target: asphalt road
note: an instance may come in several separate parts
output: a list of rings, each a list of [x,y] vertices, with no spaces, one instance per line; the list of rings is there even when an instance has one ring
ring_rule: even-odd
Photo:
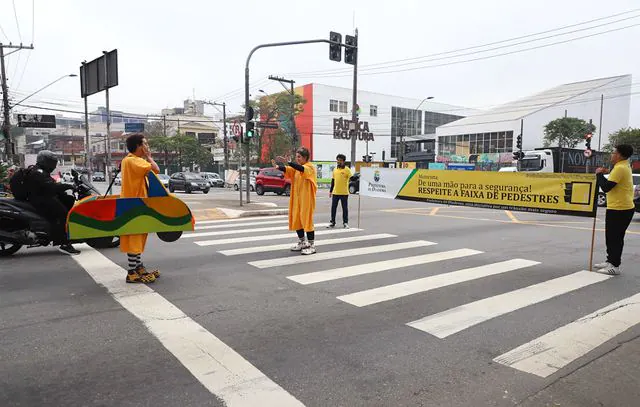
[[[307,258],[286,250],[295,240],[282,217],[247,218],[243,220],[198,222],[198,230],[174,243],[164,243],[151,236],[144,258],[146,265],[160,267],[163,277],[148,287],[124,284],[125,257],[116,249],[97,252],[84,246],[80,257],[66,257],[49,248],[24,250],[0,263],[0,405],[5,406],[289,406],[636,406],[640,391],[639,300],[631,296],[640,293],[640,215],[635,218],[626,241],[623,276],[610,278],[588,271],[592,219],[535,215],[363,198],[358,230],[358,197],[350,197],[351,229],[326,230],[329,208],[328,191],[320,191],[316,216],[318,253]],[[207,208],[207,201],[234,191],[214,190],[208,195],[181,196],[194,208]],[[604,223],[598,218],[595,261],[602,261]],[[286,206],[286,197],[267,195],[254,199]]]

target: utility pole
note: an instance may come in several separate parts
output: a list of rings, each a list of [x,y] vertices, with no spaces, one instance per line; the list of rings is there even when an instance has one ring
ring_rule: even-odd
[[[10,132],[11,127],[10,120],[10,111],[7,81],[5,65],[5,57],[15,52],[17,52],[23,49],[29,49],[34,50],[33,45],[29,46],[19,45],[11,45],[13,44],[5,45],[0,42],[0,63],[1,85],[3,96],[3,118],[2,133],[5,139],[5,157],[6,161],[15,164],[15,159],[13,149],[14,144]],[[15,50],[6,55],[4,53],[4,48],[9,49],[13,49]]]
[[[603,113],[604,93],[603,95],[602,93],[601,98],[600,115],[598,131],[598,151],[602,150],[601,149],[601,137],[602,129]]]
[[[221,106],[223,115],[223,134],[224,162],[224,167],[227,172],[229,169],[229,165],[228,142],[227,130],[226,111],[226,102],[220,103],[215,102],[203,102],[209,104],[213,106]]]
[[[351,165],[354,169],[356,165],[356,143],[358,126],[357,103],[357,85],[358,47],[358,29],[356,28],[354,33],[355,37],[355,49],[353,65],[353,86],[352,109],[352,121],[353,131],[351,135]]]
[[[281,84],[286,83],[290,83],[290,88],[289,92],[291,96],[291,112],[290,116],[291,126],[290,130],[291,134],[292,156],[294,156],[297,149],[297,141],[298,143],[295,121],[295,98],[294,85],[295,81],[270,75],[267,79],[279,81]]]

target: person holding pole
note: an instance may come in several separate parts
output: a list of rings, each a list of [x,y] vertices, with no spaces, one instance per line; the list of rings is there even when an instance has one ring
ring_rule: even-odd
[[[285,173],[285,177],[291,180],[291,184],[289,208],[289,229],[296,231],[299,241],[296,245],[291,248],[292,251],[300,251],[302,255],[310,255],[316,253],[314,241],[315,234],[313,218],[316,204],[317,182],[317,175],[316,168],[309,162],[310,154],[309,149],[302,147],[296,151],[296,162],[286,162],[289,160],[280,156],[276,157],[276,160],[272,160],[272,165]]]
[[[152,157],[148,143],[143,134],[133,134],[126,139],[126,143],[129,153],[121,162],[121,176],[122,180],[120,198],[147,198],[147,187],[146,180],[147,174],[151,171],[157,174],[161,171]],[[152,283],[161,276],[158,270],[148,272],[141,260],[141,255],[144,251],[148,234],[140,234],[138,235],[128,235],[120,237],[120,251],[127,254],[128,262],[128,272],[126,278],[126,283]]]
[[[331,219],[328,228],[334,228],[336,223],[336,218],[338,203],[340,203],[342,207],[343,223],[343,228],[348,228],[348,216],[349,180],[352,176],[351,171],[345,164],[346,160],[346,156],[343,154],[338,154],[336,158],[337,162],[337,167],[334,169],[331,183],[329,195],[332,199],[331,214]]]
[[[633,184],[631,167],[628,160],[633,154],[633,148],[629,145],[622,144],[617,146],[611,156],[611,162],[614,166],[607,179],[604,175],[608,170],[600,167],[596,170],[598,185],[607,195],[607,207],[605,225],[607,256],[606,262],[594,266],[602,273],[613,275],[620,275],[621,259],[626,231],[632,220],[635,210],[633,199]]]

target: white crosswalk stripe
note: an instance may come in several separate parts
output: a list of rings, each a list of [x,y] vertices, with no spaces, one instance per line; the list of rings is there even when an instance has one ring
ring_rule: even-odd
[[[288,220],[284,219],[282,220],[275,220],[254,222],[250,222],[233,224],[233,227],[238,227],[255,226],[273,224],[287,224]],[[207,224],[200,226],[196,225],[195,229],[197,230],[220,229],[227,228],[231,225],[225,224],[212,224],[206,225]]]
[[[361,307],[370,305],[436,289],[472,280],[508,272],[540,264],[539,262],[519,259],[515,259],[507,261],[480,266],[413,280],[341,296],[337,298],[352,305]]]
[[[305,285],[373,273],[417,265],[458,258],[483,253],[479,251],[467,249],[460,249],[450,251],[435,253],[397,259],[362,264],[354,266],[333,269],[290,276],[286,278],[299,283]]]
[[[316,242],[316,246],[323,246],[340,244],[367,241],[397,237],[396,235],[383,233],[382,234],[378,234],[358,236],[344,238],[326,239]],[[266,252],[273,251],[286,250],[290,248],[292,244],[278,244],[276,245],[272,245],[232,249],[220,251],[220,253],[229,256]],[[288,236],[291,237],[290,233]]]
[[[279,240],[286,239],[297,239],[295,233],[291,232],[286,233],[255,236],[249,236],[236,238],[214,239],[216,240],[195,241],[194,243],[202,247],[222,245],[254,242]],[[360,231],[362,229],[354,228],[349,229],[335,229],[318,231],[314,232],[316,236],[320,236],[332,234],[337,234],[352,233]]]
[[[266,218],[243,218],[197,222],[197,231],[181,236],[201,247],[212,247],[221,255],[234,257],[245,264],[259,269],[284,268],[286,279],[302,285],[310,285],[348,278],[358,281],[369,281],[375,273],[423,266],[427,276],[369,289],[347,293],[336,293],[336,298],[346,304],[363,307],[384,303],[437,290],[446,290],[461,284],[477,281],[494,276],[509,278],[516,272],[524,269],[542,266],[538,261],[515,258],[487,262],[483,252],[469,248],[449,248],[443,251],[423,250],[438,243],[424,240],[377,242],[386,239],[399,239],[403,237],[388,233],[375,233],[363,234],[361,228],[316,230],[316,246],[328,248],[307,257],[288,250],[297,240],[296,234],[288,230],[288,215],[279,215]],[[495,358],[499,364],[542,377],[549,376],[640,322],[640,294],[637,294],[549,332]],[[397,321],[402,326],[409,326],[446,341],[448,337],[501,317],[596,284],[605,283],[611,276],[583,271],[577,272],[478,300],[412,321]],[[437,263],[448,262],[456,259],[469,259],[472,265],[452,271],[434,274],[440,267]],[[313,265],[336,259],[348,259],[351,265],[326,269]],[[386,260],[368,262],[369,256],[387,252]],[[259,256],[281,251],[283,257],[268,259]],[[295,274],[301,264],[306,264],[305,273]],[[328,224],[316,224],[318,229]],[[329,246],[339,246],[330,251]],[[216,246],[228,246],[219,250]],[[423,270],[417,268],[411,272]]]
[[[529,373],[542,377],[547,377],[601,345],[634,326],[640,323],[640,293],[607,306],[506,353],[494,359],[498,363]]]
[[[524,288],[463,305],[407,324],[412,327],[431,334],[441,339],[488,320],[514,311],[527,306],[538,303],[569,292],[606,280],[612,276],[584,271],[576,273],[529,286]]]
[[[258,268],[266,268],[314,262],[369,254],[390,252],[395,251],[434,245],[436,243],[420,240],[414,241],[366,247],[327,252],[318,253],[308,256],[295,255],[287,257],[265,260],[249,262],[248,264]]]

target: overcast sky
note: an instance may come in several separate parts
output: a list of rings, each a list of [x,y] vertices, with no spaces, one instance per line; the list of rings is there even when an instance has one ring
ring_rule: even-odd
[[[0,0],[0,26],[12,42],[34,43],[35,50],[18,52],[7,58],[9,84],[15,101],[67,73],[77,73],[81,61],[95,59],[104,50],[119,49],[119,86],[111,91],[111,107],[129,112],[158,113],[162,108],[179,106],[188,97],[228,102],[231,111],[240,111],[246,55],[258,43],[327,38],[330,30],[348,34],[358,27],[362,74],[359,78],[359,89],[415,98],[434,96],[435,101],[476,108],[486,108],[565,83],[621,74],[633,74],[632,100],[631,125],[640,128],[640,56],[638,43],[640,25],[563,44],[481,60],[443,66],[434,66],[543,45],[640,23],[640,2],[636,0],[502,0],[394,1],[320,0],[220,1],[190,0],[169,2],[140,0],[35,0],[35,17],[32,21],[32,0],[15,0],[19,34],[11,0]],[[313,82],[351,87],[350,65],[329,61],[327,44],[318,44],[257,51],[251,63],[252,90],[277,91],[280,84],[265,80],[269,74],[284,75],[300,84]],[[638,11],[557,32],[541,35],[555,37],[478,54],[482,48],[465,51],[468,55],[451,59],[452,54],[401,62],[374,71],[366,65],[419,57],[500,41],[634,10]],[[82,111],[78,78],[67,78],[30,99],[33,105]],[[90,97],[90,109],[104,104],[104,92]],[[601,27],[565,35],[558,34],[597,25]],[[541,36],[525,38],[514,42],[530,41]],[[0,30],[0,39],[6,43],[7,39]]]

